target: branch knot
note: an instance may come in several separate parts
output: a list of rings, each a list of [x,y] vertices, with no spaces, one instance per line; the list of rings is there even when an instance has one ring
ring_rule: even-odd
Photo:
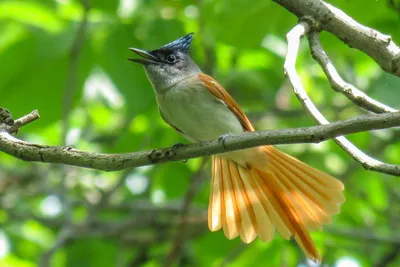
[[[6,124],[8,126],[12,126],[14,124],[14,120],[12,118],[11,112],[7,109],[0,107],[0,124]]]

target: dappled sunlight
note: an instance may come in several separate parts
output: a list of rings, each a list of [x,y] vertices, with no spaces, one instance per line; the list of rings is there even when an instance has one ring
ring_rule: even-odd
[[[92,101],[101,99],[105,99],[110,106],[115,109],[121,108],[124,104],[124,100],[122,96],[118,91],[117,87],[107,75],[101,69],[97,68],[92,71],[90,75],[87,79],[84,86],[84,95],[87,100]]]
[[[2,259],[6,257],[9,254],[10,250],[10,244],[8,238],[4,232],[2,231],[0,231],[0,259]]]
[[[125,184],[126,186],[133,195],[135,195],[142,194],[147,188],[149,184],[149,181],[147,177],[141,174],[130,174],[126,179]],[[155,200],[154,200],[155,202],[157,201]]]
[[[130,0],[0,0],[0,267],[91,267],[166,266],[333,267],[400,266],[398,243],[400,239],[400,179],[390,174],[400,174],[393,166],[400,163],[400,125],[394,120],[376,120],[372,118],[396,118],[394,111],[400,109],[400,63],[396,55],[400,53],[400,1],[367,1],[325,0],[291,1],[230,0],[168,1]],[[142,66],[132,64],[132,47],[151,51],[193,31],[193,39],[188,53],[204,74],[201,80],[213,94],[195,101],[189,94],[202,90],[188,81],[182,87],[189,96],[180,102],[172,97],[166,103],[173,107],[184,102],[177,116],[194,126],[201,124],[194,133],[212,131],[225,123],[213,104],[201,112],[198,104],[209,101],[232,113],[239,132],[253,124],[256,130],[278,130],[272,132],[256,133],[258,142],[274,142],[273,133],[286,143],[226,153],[236,139],[248,145],[255,141],[231,135],[225,144],[222,138],[210,143],[182,146],[191,143],[181,136],[172,120],[165,123],[158,110],[160,102]],[[376,165],[354,160],[331,138],[353,129],[357,133],[345,135],[354,145],[373,159]],[[364,32],[325,9],[332,4],[368,29]],[[328,121],[337,124],[308,129],[317,124],[310,114],[310,104]],[[203,158],[185,159],[186,155],[196,156],[210,153],[209,144],[223,153]],[[38,111],[33,121],[21,124],[20,118],[34,110]],[[300,142],[280,134],[289,131],[303,138]],[[237,102],[236,106],[227,98],[228,93]],[[3,146],[6,140],[13,140],[8,147]],[[360,115],[366,115],[361,123],[357,124]],[[216,121],[217,125],[210,128],[208,123]],[[5,108],[11,112],[12,118],[6,115]],[[194,109],[196,116],[188,117]]]
[[[49,217],[54,217],[59,215],[62,211],[62,204],[60,200],[57,196],[53,195],[51,195],[47,197],[42,201],[40,206],[41,212],[44,216]]]
[[[361,265],[356,259],[349,257],[345,257],[341,258],[336,262],[335,267],[361,267]]]

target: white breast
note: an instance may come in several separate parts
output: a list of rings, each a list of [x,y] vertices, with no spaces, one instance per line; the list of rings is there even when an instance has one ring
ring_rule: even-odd
[[[211,140],[216,139],[224,134],[233,133],[239,133],[243,132],[242,126],[236,117],[222,101],[218,99],[213,95],[197,80],[197,75],[180,82],[171,88],[157,94],[157,99],[160,110],[165,120],[183,132],[186,138],[193,142]]]

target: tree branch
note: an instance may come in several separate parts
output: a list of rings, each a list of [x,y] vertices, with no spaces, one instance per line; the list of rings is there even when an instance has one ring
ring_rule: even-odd
[[[330,123],[315,106],[307,94],[302,85],[295,66],[301,37],[303,37],[310,30],[310,26],[307,22],[303,21],[295,26],[287,35],[288,47],[288,51],[284,67],[284,71],[290,82],[297,97],[305,109],[306,109],[318,124],[325,125]],[[334,141],[348,154],[354,159],[361,163],[364,168],[368,170],[372,170],[388,174],[400,176],[400,165],[388,164],[379,161],[368,156],[360,150],[344,137],[342,136],[334,138]]]
[[[30,113],[22,117],[15,121],[14,120],[14,124],[9,128],[11,129],[7,130],[11,133],[19,132],[18,131],[19,129],[24,126],[40,118],[40,116],[37,110],[35,110]]]
[[[355,104],[369,111],[377,113],[389,112],[393,112],[398,111],[371,98],[367,95],[350,84],[345,82],[341,77],[335,68],[328,56],[323,49],[319,37],[319,33],[312,31],[308,36],[311,52],[312,56],[319,64],[323,70],[329,81],[331,86],[334,90],[343,94],[350,100]]]
[[[177,148],[171,147],[131,153],[117,154],[109,154],[81,151],[70,147],[60,146],[49,146],[29,143],[18,139],[14,137],[8,132],[4,130],[0,130],[0,150],[10,155],[25,161],[53,163],[58,163],[96,169],[110,171],[115,171],[135,167],[182,160],[248,148],[264,145],[306,143],[318,143],[338,136],[377,129],[382,129],[400,126],[400,112],[376,114],[363,115],[347,120],[335,122],[327,125],[278,130],[250,132],[226,137],[223,142],[217,140],[197,143]],[[400,175],[400,166],[382,164],[384,165],[374,164],[370,165],[368,161],[360,161],[367,168],[395,175]]]
[[[400,47],[396,45],[392,38],[377,31],[360,24],[339,9],[321,0],[271,0],[294,14],[299,18],[310,17],[315,21],[318,28],[332,33],[346,44],[365,53],[375,60],[384,71],[400,76]]]

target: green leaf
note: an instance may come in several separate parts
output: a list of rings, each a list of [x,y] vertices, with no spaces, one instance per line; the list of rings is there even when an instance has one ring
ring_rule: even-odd
[[[388,197],[385,186],[385,182],[378,176],[380,175],[375,174],[371,173],[373,174],[368,175],[368,178],[364,180],[363,188],[368,196],[368,199],[370,203],[378,209],[380,210],[384,210],[387,208],[388,204]]]
[[[35,127],[42,127],[47,124],[55,122],[61,118],[62,107],[64,95],[63,94],[67,81],[67,72],[70,62],[70,46],[75,32],[73,28],[60,34],[51,35],[43,33],[28,36],[22,40],[9,47],[4,53],[0,54],[0,60],[2,63],[0,81],[0,93],[2,96],[2,105],[10,109],[16,118],[25,114],[37,108],[41,115],[41,119],[31,125]],[[92,66],[92,50],[88,44],[84,43],[77,68],[72,71],[76,71],[74,102],[80,99],[83,88],[83,84]],[[17,58],[21,58],[22,54],[24,57],[20,60],[14,60]]]
[[[197,262],[198,262],[199,266],[220,266],[221,263],[226,255],[234,249],[241,243],[238,239],[232,240],[227,240],[222,231],[222,230],[215,232],[210,232],[195,241],[197,242],[193,244]]]
[[[182,199],[185,193],[188,189],[188,183],[191,178],[192,173],[186,164],[179,162],[171,163],[160,166],[156,169],[156,174],[151,178],[152,180],[153,188],[157,189],[162,188],[166,195],[167,199]]]
[[[117,9],[120,3],[120,1],[114,0],[98,0],[94,1],[90,1],[90,7],[93,9],[98,9],[103,11],[112,12],[116,12]]]
[[[369,95],[375,99],[385,104],[398,109],[400,108],[400,104],[398,100],[400,99],[400,78],[387,73],[383,73],[375,79],[374,79],[369,87]]]
[[[206,25],[207,30],[211,33],[214,39],[237,47],[248,48],[260,47],[263,39],[267,33],[274,33],[279,36],[284,36],[290,26],[296,22],[296,18],[271,1],[245,0],[224,0],[220,1],[207,1],[202,11]]]
[[[134,55],[128,49],[129,47],[136,46],[141,46],[138,41],[134,38],[130,27],[120,25],[112,30],[103,47],[99,52],[98,57],[100,58],[101,66],[115,84],[124,97],[126,102],[127,112],[133,115],[144,111],[148,108],[151,101],[154,101],[154,94],[150,84],[148,82],[143,69],[139,64],[134,64],[126,60]]]
[[[60,32],[64,26],[64,22],[57,16],[55,12],[48,7],[40,3],[24,1],[2,1],[0,4],[0,20],[6,19],[18,22],[24,24],[36,27],[53,33]]]
[[[38,265],[33,260],[31,261],[26,259],[18,258],[17,256],[13,255],[9,255],[4,258],[0,259],[0,265],[2,266],[6,266],[25,267],[34,267]]]
[[[108,240],[100,238],[89,238],[87,239],[79,239],[79,241],[74,241],[69,244],[66,248],[66,262],[65,266],[83,266],[88,267],[111,266],[115,266],[115,257],[117,252],[117,248],[116,244]]]

